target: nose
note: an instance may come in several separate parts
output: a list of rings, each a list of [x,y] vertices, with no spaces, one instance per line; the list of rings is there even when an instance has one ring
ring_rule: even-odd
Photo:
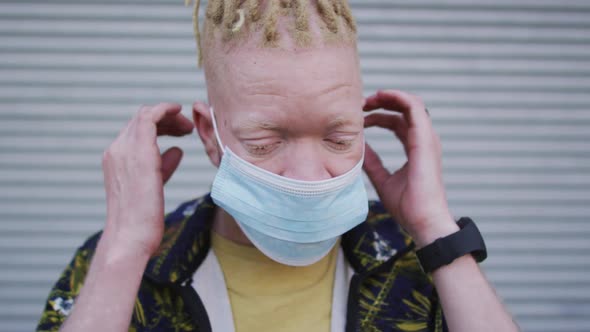
[[[312,145],[304,146],[294,147],[293,151],[289,151],[285,159],[284,171],[280,175],[292,179],[308,181],[316,181],[328,179],[332,177],[326,166],[324,157],[319,149],[315,149]]]

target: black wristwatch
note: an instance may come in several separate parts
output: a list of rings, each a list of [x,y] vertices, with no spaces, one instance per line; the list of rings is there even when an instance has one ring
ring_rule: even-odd
[[[429,273],[437,269],[442,266],[450,264],[454,260],[467,254],[470,252],[477,262],[481,262],[487,258],[487,253],[484,241],[478,229],[473,221],[468,217],[462,217],[456,222],[461,229],[457,232],[436,240],[432,243],[416,251],[419,262],[425,272]]]

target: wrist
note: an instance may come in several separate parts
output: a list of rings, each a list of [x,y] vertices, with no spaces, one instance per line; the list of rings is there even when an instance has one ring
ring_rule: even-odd
[[[135,262],[140,264],[147,263],[151,256],[150,251],[139,245],[133,245],[132,241],[129,241],[129,238],[119,232],[115,231],[108,227],[103,232],[98,247],[102,249],[107,263],[130,262]]]
[[[418,231],[414,234],[411,235],[416,245],[417,249],[419,249],[432,243],[439,238],[445,237],[456,232],[460,230],[454,219],[450,213],[448,213],[434,219],[429,220],[429,222],[425,223],[428,226],[423,227]]]

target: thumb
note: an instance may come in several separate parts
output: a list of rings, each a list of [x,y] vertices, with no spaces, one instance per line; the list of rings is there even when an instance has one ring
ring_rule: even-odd
[[[377,191],[377,192],[381,192],[381,188],[384,184],[386,180],[390,175],[389,171],[384,167],[380,158],[376,152],[372,149],[367,142],[365,145],[365,157],[363,167],[371,182]]]
[[[161,169],[163,181],[164,185],[168,181],[177,168],[183,156],[183,152],[180,148],[176,147],[172,147],[164,152],[161,157],[162,159],[162,165]]]

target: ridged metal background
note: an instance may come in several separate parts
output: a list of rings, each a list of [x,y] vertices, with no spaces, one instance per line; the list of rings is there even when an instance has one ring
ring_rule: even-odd
[[[590,331],[590,221],[590,1],[518,0],[471,1],[463,0],[355,0],[351,3],[360,28],[360,47],[366,95],[379,88],[399,88],[420,95],[426,101],[443,142],[445,181],[454,215],[469,215],[477,221],[489,245],[489,260],[482,266],[524,331]],[[188,116],[192,100],[206,98],[202,72],[196,70],[190,8],[184,8],[180,0],[80,0],[36,1],[0,1],[0,331],[31,331],[38,320],[46,295],[79,244],[103,225],[105,213],[101,165],[102,153],[139,105],[167,101],[181,102]],[[179,144],[185,151],[185,160],[165,190],[167,211],[182,201],[207,193],[214,173],[196,135],[180,139],[162,139],[162,147]],[[402,150],[388,132],[370,130],[369,139],[392,168],[403,164]]]

